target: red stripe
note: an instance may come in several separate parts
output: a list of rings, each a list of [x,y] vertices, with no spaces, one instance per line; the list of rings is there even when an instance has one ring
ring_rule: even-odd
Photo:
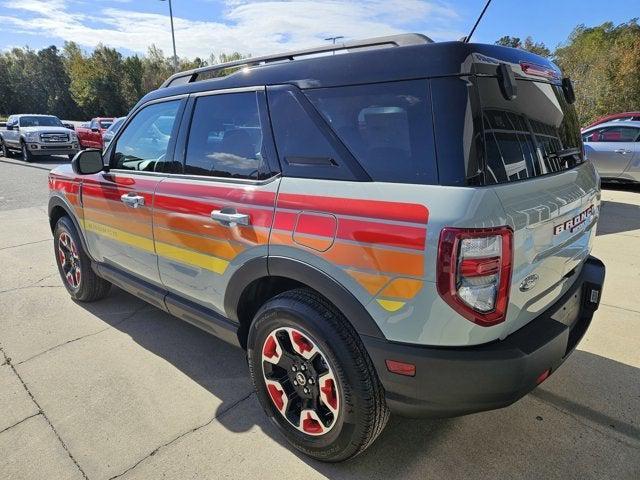
[[[154,200],[154,208],[160,209],[183,214],[195,214],[209,217],[213,210],[218,210],[224,207],[224,204],[213,201],[200,201],[195,199],[170,197],[165,195],[159,195],[156,193]],[[252,226],[270,227],[273,219],[273,212],[269,210],[260,209],[248,207],[237,207],[238,213],[250,214],[250,221]]]
[[[83,177],[83,185],[88,185],[99,186],[103,188],[112,188],[116,189],[121,188],[127,191],[133,190],[136,191],[148,191],[153,192],[162,178],[136,178],[115,173],[100,173],[95,175]]]
[[[424,250],[426,239],[426,228],[397,225],[392,225],[376,222],[347,219],[339,219],[338,224],[338,237],[342,239],[354,241],[362,243],[379,244],[391,246]]]
[[[83,196],[94,197],[120,202],[123,194],[133,193],[145,197],[145,204],[151,206],[153,199],[153,190],[146,192],[141,189],[119,188],[106,184],[93,184],[87,185],[86,183],[83,187]]]
[[[158,186],[157,193],[161,193],[184,197],[199,197],[218,201],[222,203],[227,202],[266,206],[273,206],[275,202],[275,193],[267,191],[259,190],[254,186],[240,186],[232,188],[222,187],[214,185],[210,185],[179,183],[174,181],[166,180]]]
[[[333,238],[335,237],[337,229],[337,219],[332,215],[328,215],[304,213],[298,215],[297,224],[295,228],[297,233],[315,235]]]
[[[418,204],[382,201],[304,195],[296,194],[279,194],[277,204],[278,208],[284,208],[294,210],[310,210],[345,215],[357,216],[388,220],[403,221],[426,224],[428,220],[428,210],[424,205]]]

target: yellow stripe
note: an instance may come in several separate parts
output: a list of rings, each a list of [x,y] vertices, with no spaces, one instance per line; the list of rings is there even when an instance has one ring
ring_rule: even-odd
[[[97,234],[125,244],[133,246],[152,253],[156,253],[160,256],[168,258],[215,272],[222,275],[225,271],[230,262],[214,256],[204,254],[160,242],[155,242],[155,248],[152,240],[147,238],[136,235],[108,226],[88,220],[84,220],[84,227],[86,231],[90,231]]]
[[[132,234],[119,229],[118,229],[85,219],[84,222],[84,226],[85,230],[104,236],[113,240],[133,246],[152,253],[155,253],[153,242],[152,240],[141,236]]]
[[[398,310],[404,306],[405,302],[386,300],[377,299],[377,302],[386,310],[390,312],[393,312]]]
[[[219,274],[223,274],[229,264],[228,261],[212,256],[185,249],[164,243],[156,242],[156,250],[158,255],[164,257],[179,261],[187,264],[203,268]]]

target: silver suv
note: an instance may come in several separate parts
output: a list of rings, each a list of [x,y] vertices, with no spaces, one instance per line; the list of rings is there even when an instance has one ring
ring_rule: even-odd
[[[34,156],[51,155],[66,155],[71,159],[80,150],[77,135],[73,130],[66,128],[56,116],[45,115],[23,114],[19,115],[13,115],[8,118],[6,125],[6,130],[0,131],[0,147],[4,156],[8,157],[13,150],[20,153],[22,159],[27,162],[31,162]]]
[[[234,62],[176,74],[135,106],[105,151],[86,150],[50,174],[49,216],[62,283],[77,302],[104,299],[112,283],[245,350],[254,386],[266,413],[294,447],[322,461],[341,461],[363,451],[381,433],[390,412],[411,416],[453,416],[503,407],[517,401],[556,371],[582,338],[598,306],[605,273],[603,263],[590,255],[600,204],[599,178],[591,163],[584,161],[572,86],[548,60],[517,49],[457,42],[434,43],[420,35],[402,35]]]

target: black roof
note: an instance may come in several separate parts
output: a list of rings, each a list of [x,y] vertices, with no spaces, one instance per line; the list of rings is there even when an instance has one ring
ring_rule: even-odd
[[[524,61],[558,70],[557,66],[546,59],[522,50],[501,46],[459,42],[459,41],[434,43],[422,35],[423,42],[419,42],[415,34],[411,34],[416,41],[385,48],[374,48],[354,49],[341,54],[294,58],[292,53],[253,59],[221,65],[218,69],[229,68],[238,65],[246,66],[227,76],[163,87],[146,95],[140,103],[170,96],[224,89],[267,85],[290,84],[302,89],[371,83],[445,76],[472,74],[481,71],[494,74],[498,61],[517,64]],[[165,84],[171,83],[172,79],[180,77],[180,82],[186,82],[194,70],[171,77]],[[251,65],[263,58],[277,58],[278,62],[269,62]],[[324,54],[332,48],[320,48]]]

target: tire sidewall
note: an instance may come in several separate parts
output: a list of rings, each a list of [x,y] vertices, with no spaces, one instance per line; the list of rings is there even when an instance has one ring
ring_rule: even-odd
[[[285,300],[277,297],[265,305],[257,314],[249,333],[247,354],[249,366],[258,398],[269,418],[297,449],[318,459],[332,461],[351,446],[354,438],[359,438],[361,425],[359,405],[361,394],[355,386],[361,373],[357,372],[352,360],[352,354],[338,337],[332,332],[322,314],[303,302],[295,302],[290,299]],[[320,436],[307,435],[292,426],[275,407],[267,392],[262,371],[262,360],[261,349],[268,334],[279,327],[292,327],[309,337],[322,352],[332,369],[337,382],[340,398],[340,411],[335,424],[327,434]]]
[[[31,162],[32,157],[25,143],[23,141],[21,144],[21,159],[26,162]]]
[[[86,297],[88,289],[88,278],[91,273],[91,263],[84,250],[78,234],[74,226],[69,218],[65,216],[59,219],[54,230],[54,252],[59,273],[64,286],[72,297],[77,300],[82,300]],[[80,285],[77,289],[70,286],[65,276],[59,259],[58,250],[60,236],[63,232],[69,235],[77,248],[80,261],[81,276]]]

